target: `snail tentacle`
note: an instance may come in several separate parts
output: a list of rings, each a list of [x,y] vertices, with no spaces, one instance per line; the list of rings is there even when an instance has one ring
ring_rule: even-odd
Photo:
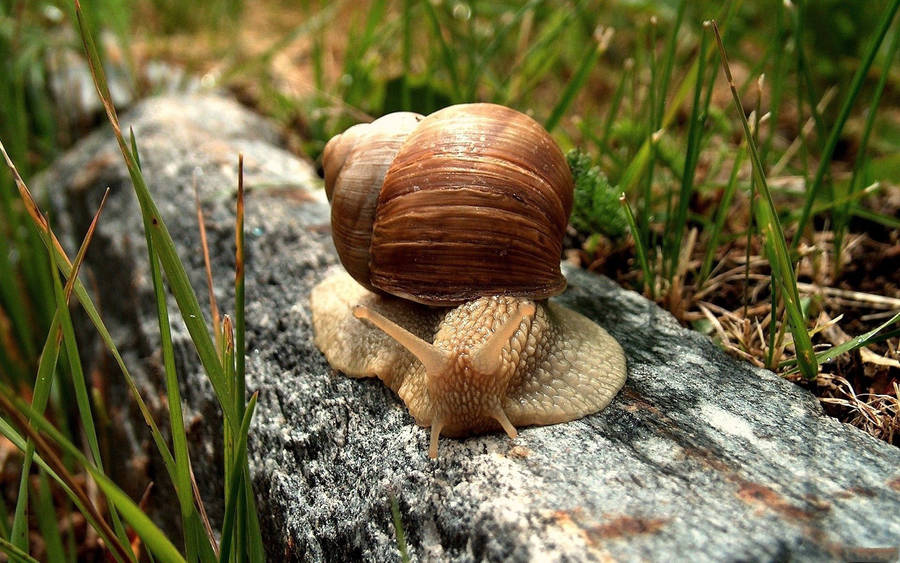
[[[423,364],[428,374],[437,374],[443,372],[450,359],[450,355],[446,352],[423,340],[379,313],[365,306],[357,305],[353,310],[353,315],[358,319],[364,319],[370,322],[405,348]]]
[[[430,438],[429,453],[429,457],[433,459],[437,459],[438,451],[439,437],[443,427],[443,423],[434,421],[431,426]]]
[[[523,303],[518,308],[516,312],[512,314],[502,326],[498,327],[490,337],[485,341],[472,358],[471,363],[474,369],[485,374],[496,374],[502,367],[502,350],[508,345],[509,341],[518,329],[523,320],[534,315],[536,309],[534,303]]]
[[[493,418],[498,422],[507,434],[510,439],[515,439],[518,434],[516,429],[507,416],[505,412],[499,406],[492,414]]]

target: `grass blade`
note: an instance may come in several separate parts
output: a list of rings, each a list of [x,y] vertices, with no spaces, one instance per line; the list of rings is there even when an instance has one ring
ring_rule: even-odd
[[[150,428],[154,440],[168,468],[174,468],[174,461],[157,426],[139,392],[129,371],[110,334],[86,290],[76,276],[71,276],[73,265],[58,240],[49,228],[49,224],[41,212],[29,190],[0,142],[0,150],[14,177],[22,201],[36,227],[47,235],[44,244],[49,240],[48,250],[53,252],[57,268],[71,281],[73,289],[67,289],[68,293],[74,292],[89,318],[99,333],[101,338],[122,372],[126,383],[145,421]],[[55,315],[51,325],[51,335],[60,330],[59,320]],[[55,369],[56,358],[53,357],[54,366],[50,369]],[[46,355],[42,353],[42,360]]]
[[[408,563],[410,559],[408,554],[404,528],[402,522],[398,504],[396,497],[392,493],[390,497],[392,517],[397,545],[400,555],[401,561],[404,563]]]
[[[348,34],[346,54],[342,71],[342,76],[358,77],[363,75],[367,72],[365,62],[366,56],[381,37],[376,32],[377,25],[383,18],[386,6],[385,0],[372,0],[368,10],[365,24],[360,33],[356,18],[351,26],[357,32]],[[341,82],[340,97],[350,103],[357,103],[365,93],[361,91],[361,85],[359,80]]]
[[[821,113],[816,104],[817,95],[815,91],[810,73],[805,47],[805,41],[803,36],[805,15],[805,9],[804,2],[798,2],[791,5],[792,11],[792,21],[794,33],[794,48],[796,56],[796,67],[797,77],[796,82],[797,92],[798,114],[803,115],[804,98],[808,104],[816,132],[816,139],[819,143],[825,136],[825,128]],[[803,148],[807,148],[804,143]]]
[[[836,197],[830,201],[818,205],[813,208],[812,214],[815,215],[831,210],[835,210],[835,214],[842,207],[846,208],[864,198],[873,194],[878,191],[883,187],[880,182],[876,182],[860,190],[855,190],[853,193],[845,194],[840,197]],[[789,219],[796,219],[800,214],[801,210],[797,210],[786,215]],[[862,209],[851,209],[847,212],[855,215],[857,211]],[[895,225],[891,224],[890,228],[899,228]]]
[[[238,188],[236,206],[235,233],[235,325],[235,385],[236,410],[243,418],[246,388],[245,373],[246,369],[245,346],[245,283],[244,224],[244,216],[245,210],[244,201],[243,154],[240,154],[238,164]]]
[[[247,516],[247,527],[248,549],[251,561],[260,561],[265,560],[265,551],[262,542],[262,536],[258,516],[258,511],[252,486],[246,449],[245,447],[242,454],[241,464],[243,468],[244,476],[243,480],[244,492],[244,506]]]
[[[32,557],[26,552],[21,549],[4,538],[0,537],[0,551],[8,555],[11,561],[30,563],[39,563],[38,560]]]
[[[778,303],[778,286],[775,281],[774,277],[770,276],[770,286],[772,309],[769,314],[770,318],[768,333],[767,347],[765,367],[773,371],[776,366],[775,356],[776,342],[776,332],[777,334],[777,339],[780,343],[782,334],[778,330],[777,322],[778,314],[778,308],[774,305]]]
[[[820,189],[830,165],[833,154],[857,96],[861,90],[862,84],[900,6],[900,0],[893,0],[883,15],[878,28],[869,44],[868,48],[851,82],[850,89],[842,105],[837,119],[830,132],[821,156],[812,184],[807,191],[802,213],[798,222],[796,234],[791,247],[795,250],[803,236],[804,229],[811,216],[812,207]]]
[[[69,367],[69,372],[74,390],[76,404],[82,427],[93,461],[102,473],[103,467],[89,394],[82,367],[77,340],[69,311],[69,300],[77,277],[109,193],[107,189],[76,255],[69,278],[64,289],[59,280],[59,276],[54,273],[52,277],[57,306],[57,314],[61,321],[62,335]],[[128,544],[128,538],[114,507],[110,506],[110,517],[117,536],[123,544]],[[49,253],[48,258],[53,266],[52,246],[47,235],[42,233],[45,239],[45,245]]]
[[[234,342],[233,325],[229,315],[225,315],[223,320],[221,340],[223,344],[222,349],[222,361],[225,368],[226,381],[229,383],[232,396],[236,396],[236,381],[234,375]],[[227,485],[231,485],[235,478],[233,467],[240,469],[238,465],[237,454],[239,436],[227,426],[223,431],[224,445],[224,480]],[[242,552],[242,539],[240,531],[241,523],[241,513],[235,509],[240,490],[232,491],[230,486],[225,487],[225,499],[226,513],[230,510],[237,514],[237,521],[232,523],[237,530],[231,533],[234,543],[228,547],[232,552],[231,557],[238,561]],[[236,408],[233,404],[232,408]]]
[[[625,211],[630,231],[635,243],[635,249],[642,272],[644,287],[644,292],[653,298],[655,294],[654,284],[652,275],[647,258],[647,253],[640,238],[640,234],[633,214],[624,192],[622,192],[619,199]]]
[[[61,341],[60,332],[60,319],[57,314],[53,319],[40,357],[37,374],[33,390],[32,403],[36,411],[43,412],[49,398],[52,379],[56,369]],[[34,452],[34,444],[29,440],[23,450],[24,453],[19,488],[10,536],[12,543],[23,550],[28,548],[27,525],[27,512],[29,493],[28,480]]]
[[[410,91],[411,57],[411,32],[412,0],[404,0],[402,22],[402,51],[401,55],[402,67],[401,102],[402,107],[408,110],[412,105]]]
[[[802,310],[794,272],[787,246],[774,203],[766,181],[764,170],[754,140],[732,77],[725,50],[715,19],[711,23],[720,52],[723,69],[731,90],[734,103],[742,123],[755,177],[762,197],[755,206],[757,222],[762,233],[770,264],[780,286],[794,339],[794,344],[800,370],[805,378],[814,380],[819,370]]]
[[[894,324],[900,322],[900,312],[896,312],[889,320],[872,330],[838,345],[816,354],[817,360],[821,363],[826,363],[841,355],[876,342],[882,340],[883,335],[880,334],[883,330]],[[783,363],[783,365],[789,365],[796,362],[794,360],[790,360]],[[796,367],[789,371],[796,372]]]
[[[238,413],[242,418],[245,414],[246,379],[245,306],[245,237],[244,226],[245,208],[243,162],[243,157],[241,153],[238,164],[238,189],[236,205],[235,240],[235,380]],[[242,455],[241,466],[244,473],[243,483],[242,510],[246,520],[245,536],[248,543],[248,551],[252,560],[261,560],[265,558],[258,518],[258,514],[245,449]]]
[[[179,503],[184,530],[185,547],[188,560],[193,560],[197,552],[196,542],[197,538],[196,530],[191,529],[192,514],[194,510],[190,479],[188,450],[176,370],[175,371],[174,353],[167,304],[159,264],[148,225],[144,224],[145,236],[147,241],[157,312],[158,323],[160,331],[162,356],[172,442],[174,453],[174,472],[173,479]]]
[[[650,141],[650,152],[646,172],[642,174],[643,184],[641,201],[642,205],[638,213],[640,236],[645,248],[652,248],[650,231],[652,214],[654,169],[658,155],[658,144],[652,141],[654,133],[660,129],[656,114],[657,105],[656,100],[658,90],[657,79],[658,72],[657,68],[656,37],[658,23],[656,16],[651,16],[649,27],[649,38],[647,52],[648,61],[646,63],[650,71],[650,80],[647,90],[645,106],[649,106],[649,111],[645,111],[647,122],[645,138]],[[668,195],[667,210],[671,208],[672,191]],[[643,49],[638,48],[638,59],[640,62]],[[644,41],[639,39],[638,46],[643,45]],[[671,214],[667,212],[667,221]]]
[[[245,60],[237,62],[223,71],[218,80],[218,84],[228,84],[237,75],[265,68],[275,56],[284,52],[287,47],[299,39],[313,34],[328,26],[347,0],[338,0],[330,3],[322,9],[318,11],[311,17],[306,19],[299,25],[259,53],[253,55]],[[321,84],[317,84],[317,88],[321,88]]]
[[[11,521],[6,504],[6,502],[2,499],[0,499],[0,537],[4,538],[8,538],[10,535],[10,530],[9,526]]]
[[[561,95],[544,124],[545,129],[550,133],[555,128],[588,78],[591,70],[595,67],[600,56],[606,49],[613,30],[609,30],[604,34],[595,38],[594,43],[588,46],[576,71]]]
[[[38,432],[36,428],[50,428],[71,447],[72,456],[87,462],[86,458],[77,448],[62,437],[46,420],[41,413],[19,398],[4,384],[0,382],[0,406],[15,422],[18,427],[29,436],[28,441],[52,469],[55,474],[67,485],[78,500],[85,516],[89,518],[97,531],[107,543],[116,559],[121,562],[130,561],[134,555],[121,544],[113,531],[83,489],[78,485],[61,460]],[[13,436],[10,428],[4,421],[0,426],[0,430],[13,442]]]
[[[232,403],[223,369],[206,326],[198,300],[178,255],[172,238],[154,202],[133,154],[124,141],[116,112],[109,95],[103,70],[91,35],[85,24],[80,4],[77,0],[75,4],[80,33],[94,83],[111,125],[128,170],[144,217],[151,224],[151,232],[160,261],[189,333],[228,423],[235,429],[239,422],[231,408]]]
[[[251,396],[237,435],[238,440],[235,444],[235,457],[234,462],[231,466],[230,477],[228,484],[229,498],[236,498],[240,492],[241,483],[244,475],[241,464],[246,455],[247,438],[249,433],[249,427],[258,397],[258,391]],[[222,541],[220,545],[221,561],[228,561],[235,529],[235,503],[231,502],[227,506],[222,528]]]
[[[653,149],[652,144],[656,143],[662,134],[662,129],[651,135],[641,146],[621,176],[618,184],[624,193],[630,193],[633,188],[643,176],[649,164],[651,153]]]
[[[708,278],[711,271],[715,250],[719,248],[718,242],[726,217],[732,212],[731,203],[736,188],[738,175],[747,153],[746,147],[741,147],[734,161],[728,183],[725,188],[716,213],[713,226],[710,233],[705,254],[696,284],[698,293]]]
[[[193,562],[199,555],[198,549],[210,550],[210,541],[203,532],[199,517],[193,503],[190,461],[184,424],[180,393],[175,366],[173,345],[166,296],[159,264],[154,247],[149,224],[145,221],[143,225],[156,304],[168,406],[170,430],[174,452],[174,468],[175,474],[171,476],[178,498],[184,534],[186,559]],[[140,168],[140,159],[134,132],[130,130],[131,149]],[[198,547],[200,541],[207,544]]]
[[[877,113],[877,109],[889,75],[893,61],[900,45],[900,30],[896,30],[893,36],[885,58],[884,67],[874,92],[867,112],[866,119],[854,164],[852,176],[848,188],[848,195],[852,197],[858,192],[859,180],[863,165],[866,161],[868,144]],[[853,204],[848,203],[836,208],[834,217],[835,225],[835,240],[834,245],[835,267],[840,269],[840,259],[842,244],[849,220],[850,209]]]
[[[215,534],[213,530],[203,502],[192,468],[190,468],[191,474],[191,479],[192,493],[195,499],[198,516],[201,525],[209,541],[210,550],[214,551],[213,555],[213,559],[217,560],[219,556],[218,553],[218,545],[216,541]],[[206,544],[201,542],[200,546],[206,550]],[[204,556],[204,561],[209,560]]]
[[[677,40],[684,17],[687,1],[681,0],[678,5],[675,23],[670,35],[666,50],[666,57],[663,63],[663,74],[658,91],[657,107],[653,108],[654,113],[655,127],[658,129],[661,125],[661,121],[665,106],[666,95],[668,88],[674,63],[675,54],[677,50]]]
[[[693,102],[690,117],[686,150],[681,187],[678,197],[678,202],[672,222],[667,226],[666,232],[670,234],[666,238],[667,248],[665,252],[665,258],[668,265],[668,277],[671,282],[675,273],[687,219],[687,214],[691,196],[694,188],[694,179],[697,165],[699,161],[700,143],[703,133],[700,117],[701,97],[703,87],[708,47],[708,35],[704,33],[701,37],[701,44],[697,62],[698,68],[694,90]]]
[[[170,475],[174,479],[174,460],[155,422],[110,334],[86,290],[76,276],[72,276],[73,265],[58,240],[49,228],[49,224],[41,212],[23,179],[0,141],[0,150],[8,167],[12,173],[22,201],[36,228],[45,234],[43,241],[48,251],[52,253],[57,267],[68,279],[66,293],[74,292],[123,374],[127,386],[151,432],[155,444]],[[34,394],[35,405],[42,413],[50,390],[49,384],[57,362],[61,336],[61,321],[58,314],[54,314],[48,336],[40,358]],[[25,460],[29,465],[33,448],[26,448]],[[20,490],[19,501],[27,497],[27,487]],[[21,527],[21,517],[17,517],[13,523],[19,522]],[[15,530],[21,535],[21,529],[14,526]]]
[[[34,442],[37,450],[56,472],[68,482],[74,482],[62,462],[39,432],[47,434],[53,442],[78,461],[93,478],[108,501],[112,503],[140,536],[143,542],[160,560],[173,563],[180,563],[184,560],[165,535],[140,508],[136,503],[132,500],[95,466],[87,458],[78,448],[67,439],[43,417],[18,397],[13,396],[5,384],[0,384],[0,405],[16,423]],[[84,492],[80,487],[72,487],[78,496],[84,496],[83,501],[103,529],[106,536],[115,540],[114,535]],[[112,545],[122,560],[129,560],[135,555],[116,541]],[[28,424],[29,417],[32,423]]]
[[[52,496],[46,472],[41,471],[38,476],[38,488],[36,498],[35,514],[40,532],[45,545],[47,561],[65,561],[65,554],[56,514],[54,509]]]
[[[517,26],[526,13],[540,3],[538,0],[529,0],[522,3],[518,10],[508,19],[504,20],[501,26],[495,30],[492,41],[478,55],[477,60],[470,73],[464,101],[474,101],[477,95],[478,85],[486,66],[500,47],[511,30]],[[472,8],[473,16],[468,20],[472,26],[476,18],[474,14],[474,4]]]
[[[560,10],[554,13],[535,41],[528,47],[527,51],[518,56],[516,61],[510,66],[502,83],[508,86],[498,93],[497,102],[506,105],[515,106],[520,105],[522,96],[531,91],[540,83],[546,79],[547,73],[559,58],[561,54],[558,44],[559,37],[569,30],[568,25],[574,17],[583,4],[583,0],[574,4],[573,9],[567,10]]]
[[[35,354],[34,344],[31,337],[30,324],[22,296],[23,292],[16,280],[13,268],[9,258],[9,247],[6,243],[6,236],[0,229],[0,311],[4,311],[10,319],[17,340],[25,358],[32,358]],[[0,212],[0,221],[4,215]]]
[[[429,0],[422,0],[421,4],[424,8],[425,13],[432,27],[434,37],[438,40],[444,65],[450,77],[450,83],[453,90],[453,99],[458,102],[462,100],[460,85],[459,75],[456,64],[456,60],[458,55],[445,40],[440,23],[433,5]]]
[[[663,116],[660,128],[651,138],[644,141],[626,170],[622,175],[618,182],[619,187],[626,193],[630,193],[632,188],[642,176],[648,165],[652,143],[656,142],[662,133],[677,116],[681,106],[691,89],[691,83],[695,81],[699,70],[699,60],[696,60],[686,74],[672,98],[667,104],[668,109]],[[722,29],[727,29],[728,24],[735,12],[735,5],[742,2],[729,2],[724,3],[720,11],[724,13]],[[633,75],[638,73],[636,69]]]
[[[71,373],[76,391],[76,399],[88,439],[92,448],[92,454],[99,460],[99,450],[77,349],[74,339],[74,331],[68,311],[68,303],[77,275],[106,199],[105,195],[77,254],[64,290],[60,289],[58,276],[53,275],[54,292],[57,297],[57,307],[39,364],[38,376],[33,389],[33,404],[39,412],[43,412],[48,402],[60,347],[64,335]],[[33,444],[28,444],[26,447],[17,502],[11,535],[13,543],[23,549],[27,549],[27,508],[29,495],[27,485],[33,453]],[[52,264],[53,260],[51,238],[55,239],[47,221],[34,204],[31,213],[41,219],[39,225]],[[0,142],[0,149],[19,184],[25,186]],[[119,524],[118,531],[124,538],[124,531]],[[114,521],[118,523],[113,512]]]
[[[629,75],[634,69],[634,59],[627,59],[623,66],[624,70],[615,91],[606,117],[600,142],[601,147],[607,147],[614,122],[619,115],[619,111],[622,99],[625,91],[625,87],[629,80]]]
[[[201,247],[203,255],[206,274],[213,333],[218,335],[220,332],[220,315],[215,296],[208,244],[207,239],[204,215],[200,201],[196,173],[193,178],[193,187],[195,202],[197,220],[200,236]],[[134,140],[132,131],[132,141]],[[136,143],[132,142],[133,147]]]
[[[772,72],[772,89],[768,112],[770,116],[769,125],[769,132],[761,149],[761,157],[763,164],[767,163],[769,152],[776,137],[779,121],[780,111],[784,90],[787,57],[785,55],[785,49],[780,48],[787,43],[787,29],[784,22],[786,5],[780,5],[776,8],[775,21],[776,30],[772,41],[774,60],[774,68]]]
[[[883,225],[890,229],[900,229],[900,220],[889,215],[877,213],[864,208],[857,208],[850,211],[852,215],[866,220]]]
[[[103,538],[102,526],[93,518],[90,510],[81,502],[80,498],[64,479],[54,471],[46,461],[38,455],[34,455],[34,462],[44,471],[44,473],[54,480],[75,505],[79,512],[83,515],[91,527],[98,531]],[[0,433],[4,436],[16,447],[21,451],[25,452],[28,441],[17,432],[0,416]],[[70,554],[76,551],[70,546]],[[117,537],[112,540],[116,541]]]

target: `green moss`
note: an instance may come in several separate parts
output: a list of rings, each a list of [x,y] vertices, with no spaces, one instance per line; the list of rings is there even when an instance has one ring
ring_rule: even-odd
[[[628,226],[625,214],[619,202],[619,190],[611,184],[598,166],[592,164],[591,157],[577,149],[567,152],[567,159],[575,181],[575,189],[573,210],[571,220],[572,225],[581,232],[589,234],[601,233],[613,239],[620,238],[627,232]]]

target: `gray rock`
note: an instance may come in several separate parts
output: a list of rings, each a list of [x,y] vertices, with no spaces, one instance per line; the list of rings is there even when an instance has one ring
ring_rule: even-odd
[[[69,44],[78,45],[69,29],[60,36],[61,44],[64,39],[66,47],[49,50],[46,56],[49,89],[55,101],[57,113],[70,123],[84,123],[101,114],[104,110],[96,91],[87,61],[79,50],[68,48]],[[131,104],[134,98],[132,90],[133,77],[129,73],[122,60],[117,64],[108,64],[105,69],[108,87],[114,103],[120,108]]]
[[[815,397],[800,387],[728,357],[706,337],[680,327],[673,317],[642,297],[602,277],[568,268],[569,288],[558,300],[594,319],[618,338],[627,353],[629,374],[625,388],[606,411],[567,424],[523,429],[515,442],[500,434],[460,440],[442,439],[439,460],[427,458],[427,432],[415,425],[398,398],[377,380],[352,380],[332,371],[312,344],[308,294],[337,262],[328,234],[328,211],[309,166],[280,149],[272,126],[229,101],[213,98],[187,97],[149,100],[138,105],[124,122],[134,126],[146,176],[203,301],[205,285],[190,184],[197,168],[220,304],[228,311],[233,264],[232,225],[237,152],[246,154],[248,387],[260,394],[248,449],[266,542],[271,560],[395,560],[399,558],[390,512],[390,496],[397,498],[412,558],[422,560],[794,560],[896,558],[900,537],[900,450],[823,415]],[[158,368],[156,326],[136,204],[108,130],[85,139],[40,182],[52,190],[57,222],[64,233],[81,235],[104,186],[114,191],[89,257],[91,281],[103,311],[161,422],[165,420]],[[217,408],[183,328],[176,335],[195,466],[214,519],[220,517],[221,480]],[[126,413],[119,422],[132,450],[149,455],[146,478],[161,480],[162,469],[152,460],[142,422]],[[115,373],[109,373],[107,393],[128,404]],[[154,506],[166,508],[167,491],[157,486]]]
[[[72,129],[77,129],[80,125],[93,123],[102,116],[105,120],[104,109],[97,94],[89,66],[81,47],[81,41],[72,28],[54,31],[54,40],[45,55],[48,78],[47,85],[55,103],[55,115]],[[135,89],[157,95],[183,95],[200,92],[204,87],[204,81],[186,72],[184,68],[171,63],[159,61],[148,61],[137,68],[133,68],[115,36],[109,32],[99,35],[98,44],[105,54],[104,71],[112,100],[120,110],[131,105],[135,100]],[[209,75],[205,82],[214,82],[215,76]]]

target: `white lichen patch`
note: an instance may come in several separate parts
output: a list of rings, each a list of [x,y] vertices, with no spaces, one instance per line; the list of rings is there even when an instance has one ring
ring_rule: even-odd
[[[757,438],[750,425],[747,421],[728,412],[719,407],[709,403],[702,403],[700,406],[701,418],[705,420],[722,433],[741,437],[751,441],[756,441]]]
[[[677,443],[662,437],[651,435],[644,439],[639,441],[636,446],[644,456],[654,463],[663,466],[672,464],[674,460],[678,460],[684,457],[684,450]]]

